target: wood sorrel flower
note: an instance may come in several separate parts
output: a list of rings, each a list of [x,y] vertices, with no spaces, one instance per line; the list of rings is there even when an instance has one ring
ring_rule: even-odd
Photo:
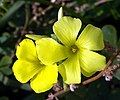
[[[30,79],[30,85],[33,90],[37,93],[39,93],[49,90],[53,85],[53,84],[57,82],[58,71],[57,66],[56,64],[52,65],[46,65],[42,64],[40,60],[38,59],[36,51],[36,48],[33,41],[29,39],[24,39],[17,47],[16,55],[18,59],[14,64],[12,68],[15,76],[17,80],[21,82],[21,83],[25,83],[29,81]]]
[[[63,61],[59,66],[59,71],[62,76],[65,83],[69,84],[73,84],[80,83],[81,81],[81,73],[86,76],[88,77],[92,75],[97,71],[98,71],[102,70],[105,66],[105,57],[93,51],[101,50],[104,48],[103,35],[102,31],[98,28],[92,25],[88,24],[77,39],[77,36],[82,24],[80,19],[63,16],[65,17],[60,18],[53,26],[53,30],[55,34],[61,42],[61,44],[57,43],[56,41],[51,38],[44,38],[37,40],[36,41],[36,48],[38,53],[39,51],[38,57],[43,63],[49,65],[53,64],[62,60]]]

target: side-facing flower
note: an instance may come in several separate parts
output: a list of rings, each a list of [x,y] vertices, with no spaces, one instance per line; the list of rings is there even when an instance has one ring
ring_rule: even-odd
[[[13,70],[13,72],[16,78],[19,82],[24,83],[28,82],[30,79],[30,85],[33,90],[37,93],[45,92],[46,91],[50,89],[51,87],[52,89],[53,84],[57,82],[58,70],[57,66],[56,64],[52,65],[51,63],[51,65],[47,65],[43,64],[42,63],[38,58],[36,51],[36,49],[35,45],[33,41],[29,39],[24,39],[17,47],[16,55],[18,59],[14,64],[12,68]]]
[[[80,83],[81,81],[81,73],[86,76],[88,77],[92,75],[97,71],[98,71],[102,70],[105,66],[106,61],[105,57],[93,51],[103,50],[102,49],[104,48],[103,35],[102,31],[98,28],[92,25],[87,25],[78,38],[78,33],[80,29],[82,24],[80,19],[65,16],[61,18],[53,25],[53,30],[55,34],[61,42],[61,44],[57,43],[56,41],[51,38],[43,38],[39,40],[36,40],[36,48],[38,53],[39,51],[38,57],[43,63],[48,65],[53,64],[62,60],[64,61],[59,65],[59,71],[62,76],[65,83],[69,84],[73,84]]]

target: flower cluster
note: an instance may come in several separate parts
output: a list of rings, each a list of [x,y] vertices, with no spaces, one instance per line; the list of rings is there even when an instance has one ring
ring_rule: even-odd
[[[58,21],[55,22],[53,26],[53,31],[58,39],[59,39],[60,43],[59,43],[55,40],[49,37],[44,36],[28,35],[26,36],[28,37],[34,40],[35,40],[35,44],[32,40],[28,39],[25,39],[21,42],[17,48],[16,55],[18,59],[14,64],[13,67],[13,71],[16,78],[16,79],[22,83],[27,83],[30,79],[30,85],[33,90],[37,93],[40,93],[48,90],[52,88],[53,84],[57,82],[58,72],[60,73],[63,78],[64,83],[69,84],[77,84],[81,82],[81,72],[84,76],[88,77],[92,75],[96,72],[101,70],[104,69],[106,61],[105,57],[93,51],[98,51],[104,49],[103,34],[101,30],[101,29],[89,24],[85,27],[81,34],[79,36],[78,34],[82,25],[82,23],[80,19],[62,15],[61,9],[58,15]]]

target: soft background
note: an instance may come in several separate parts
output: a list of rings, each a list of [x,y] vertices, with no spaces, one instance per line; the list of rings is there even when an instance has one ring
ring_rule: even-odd
[[[50,91],[43,93],[39,94],[35,94],[31,89],[28,84],[22,84],[17,81],[14,76],[11,69],[13,64],[16,59],[15,53],[16,49],[16,47],[21,40],[25,38],[25,34],[36,34],[41,35],[41,34],[49,36],[53,33],[52,28],[53,25],[56,20],[57,22],[57,13],[61,5],[62,6],[64,7],[64,15],[68,15],[74,17],[80,18],[82,20],[83,24],[82,29],[89,23],[101,28],[103,30],[104,34],[105,45],[105,49],[100,52],[102,54],[106,56],[108,61],[109,59],[115,52],[120,46],[120,0],[0,0],[0,100],[45,100],[49,93],[54,91],[51,89]],[[60,100],[120,100],[120,70],[117,70],[117,71],[114,75],[113,79],[110,81],[105,81],[104,77],[101,78],[96,81],[89,84],[76,89],[74,93],[70,92],[64,94],[60,96],[59,97]],[[120,63],[120,55],[113,61],[112,65]],[[87,78],[83,77],[82,79],[84,80]],[[54,35],[53,38],[55,38]]]

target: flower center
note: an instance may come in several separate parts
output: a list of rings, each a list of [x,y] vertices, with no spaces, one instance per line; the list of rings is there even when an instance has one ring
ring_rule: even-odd
[[[72,53],[76,53],[78,49],[79,48],[75,45],[71,46],[72,48],[71,49]]]

